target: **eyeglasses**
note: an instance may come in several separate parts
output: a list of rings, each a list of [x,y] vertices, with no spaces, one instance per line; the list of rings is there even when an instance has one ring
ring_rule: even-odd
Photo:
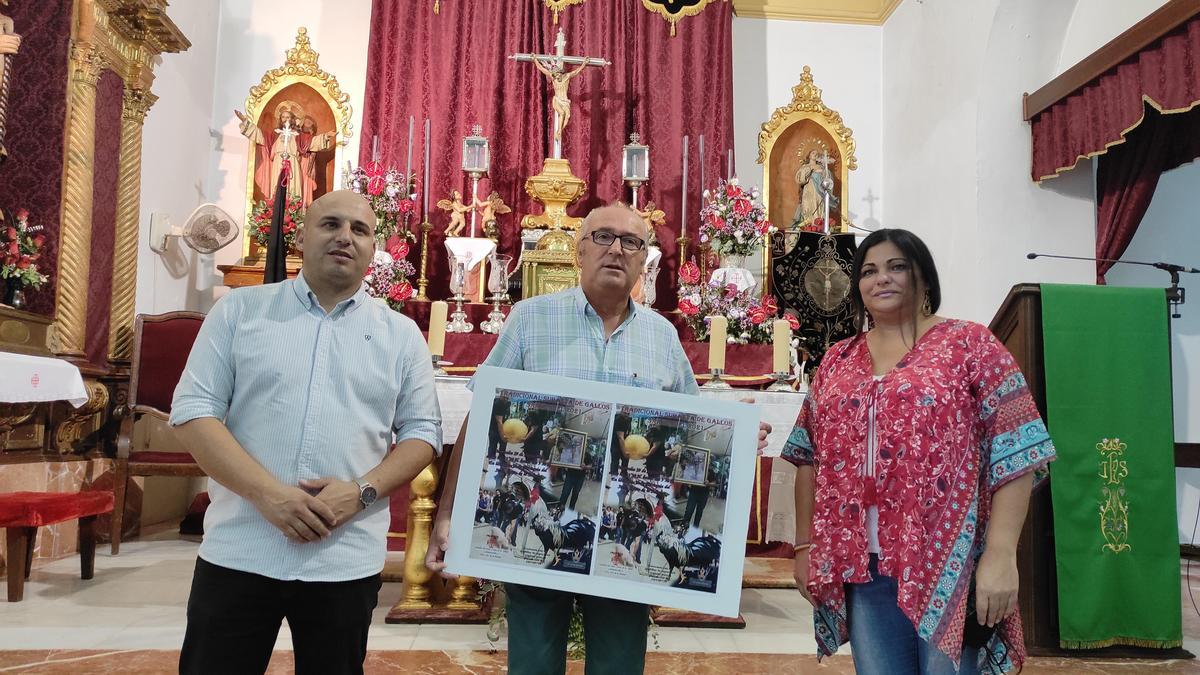
[[[635,252],[643,249],[645,245],[645,241],[639,237],[632,235],[624,235],[618,236],[610,232],[603,230],[596,230],[587,235],[593,242],[602,247],[608,248],[615,240],[620,239],[621,243],[621,248],[626,251]]]

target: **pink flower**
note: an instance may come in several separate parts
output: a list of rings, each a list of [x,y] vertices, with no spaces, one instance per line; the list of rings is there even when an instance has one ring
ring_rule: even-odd
[[[752,324],[756,325],[760,325],[767,319],[767,315],[762,307],[754,307],[748,311],[748,316]]]
[[[731,300],[739,294],[739,290],[737,285],[733,283],[729,283],[725,287],[726,298]]]
[[[777,301],[773,295],[767,295],[762,302],[762,308],[771,316],[777,315],[778,310]]]
[[[748,199],[740,198],[734,202],[733,210],[736,215],[743,218],[749,215],[754,207]]]
[[[17,230],[13,227],[9,226],[6,231],[6,238],[11,241],[16,240],[18,235]]]
[[[18,221],[22,221],[27,220],[29,213],[27,209],[22,208],[15,211],[15,217]]]
[[[382,177],[374,176],[368,180],[368,193],[372,196],[378,196],[383,193],[386,186]]]
[[[798,317],[791,313],[787,313],[783,316],[788,322],[790,329],[794,331],[800,329],[800,323]]]
[[[681,299],[678,304],[678,308],[683,315],[687,316],[694,316],[699,312],[698,307],[686,299]]]
[[[45,242],[45,236],[38,233],[33,239],[33,243],[36,248],[41,248]]]
[[[393,235],[387,242],[386,251],[396,260],[400,260],[406,258],[410,251],[409,244],[398,236]]]
[[[683,264],[680,269],[680,278],[683,283],[690,284],[694,284],[698,282],[700,278],[700,271],[695,262],[690,261]]]

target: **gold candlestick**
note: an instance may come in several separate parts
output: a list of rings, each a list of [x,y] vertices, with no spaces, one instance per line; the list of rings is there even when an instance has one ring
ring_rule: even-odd
[[[422,232],[422,246],[420,262],[420,273],[418,281],[418,294],[415,299],[417,301],[429,301],[426,291],[428,283],[427,273],[428,243],[428,239],[429,233],[432,229],[433,225],[426,220],[419,225]]]

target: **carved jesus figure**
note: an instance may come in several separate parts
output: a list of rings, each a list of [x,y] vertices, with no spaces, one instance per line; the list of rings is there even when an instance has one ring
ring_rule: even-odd
[[[311,190],[307,192],[308,201],[306,201],[306,182],[301,165],[301,159],[306,153],[322,151],[333,146],[333,132],[316,135],[300,131],[301,107],[289,101],[285,101],[276,107],[276,129],[265,133],[257,127],[252,120],[239,110],[233,111],[240,121],[239,130],[256,145],[259,155],[255,168],[255,183],[265,198],[271,200],[280,181],[281,175],[286,171],[289,177],[287,192],[288,199],[300,199],[305,210],[313,197]]]
[[[569,81],[581,72],[589,65],[590,59],[585,57],[582,62],[576,69],[568,71],[561,65],[553,61],[544,64],[541,59],[534,58],[533,63],[537,69],[547,77],[553,89],[552,107],[556,117],[554,136],[555,141],[561,143],[563,132],[568,124],[571,112],[571,104],[568,94]]]

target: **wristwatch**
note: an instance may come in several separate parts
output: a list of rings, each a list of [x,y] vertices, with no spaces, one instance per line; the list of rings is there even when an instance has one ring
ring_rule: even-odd
[[[378,499],[378,492],[376,488],[362,479],[355,479],[355,483],[359,486],[359,501],[364,509],[368,508]]]

